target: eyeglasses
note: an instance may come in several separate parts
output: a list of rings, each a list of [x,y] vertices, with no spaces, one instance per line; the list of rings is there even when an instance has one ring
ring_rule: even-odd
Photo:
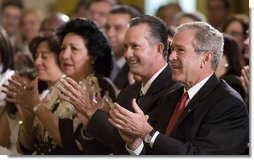
[[[233,32],[229,32],[229,34],[235,37],[244,36],[244,33],[243,32],[231,31]]]

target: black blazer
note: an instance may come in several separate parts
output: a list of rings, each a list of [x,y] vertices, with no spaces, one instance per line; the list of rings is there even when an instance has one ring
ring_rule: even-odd
[[[220,78],[226,81],[228,85],[232,87],[234,89],[240,94],[243,99],[245,99],[245,93],[242,85],[241,82],[240,76],[231,74],[228,74],[224,75]]]
[[[171,77],[171,69],[169,64],[160,74],[155,80],[152,84],[147,92],[142,99],[141,105],[140,106],[144,113],[149,115],[149,121],[153,127],[154,126],[157,125],[159,113],[158,114],[159,105],[161,98],[169,92],[182,86],[178,83],[174,82]],[[128,154],[125,149],[125,143],[120,137],[117,131],[108,121],[108,114],[102,111],[98,110],[92,117],[87,127],[87,131],[94,136],[94,137],[105,145],[107,145],[114,154]],[[131,111],[133,110],[131,103],[132,99],[138,97],[140,93],[141,85],[140,81],[122,90],[117,98],[117,103]],[[87,147],[84,148],[88,149],[93,148],[97,148],[95,152],[94,151],[90,151],[91,154],[98,154],[99,149],[101,146],[94,147],[93,144],[86,141]],[[102,149],[103,152],[106,149]]]
[[[221,80],[221,81],[213,74],[205,84],[190,101],[183,112],[175,126],[170,136],[164,135],[167,125],[180,98],[183,93],[183,88],[177,90],[168,95],[162,102],[160,110],[161,115],[156,129],[161,132],[155,140],[152,150],[149,145],[145,145],[147,149],[143,149],[143,153],[148,154],[161,155],[165,154],[174,155],[182,154],[184,155],[193,154],[216,155],[225,155],[242,154],[246,150],[249,139],[249,119],[245,105],[240,95],[228,85],[225,81]]]
[[[63,150],[62,154],[74,155],[81,154],[87,154],[86,152],[80,151],[81,149],[77,145],[76,141],[79,141],[81,136],[80,137],[80,133],[82,130],[82,125],[81,121],[80,123],[74,132],[73,133],[74,128],[73,123],[74,120],[68,119],[59,119],[59,129],[62,142],[62,146],[63,146],[62,150]],[[106,77],[104,77],[100,75],[96,75],[100,88],[102,89],[100,93],[101,93],[102,97],[107,91],[108,96],[114,101],[115,101],[116,97],[115,91],[112,85],[112,82]],[[108,150],[107,152],[105,148],[105,153],[106,153],[110,152]]]
[[[125,64],[121,69],[117,75],[113,82],[117,88],[121,90],[122,89],[128,86],[129,85],[128,78],[129,66],[126,62]]]

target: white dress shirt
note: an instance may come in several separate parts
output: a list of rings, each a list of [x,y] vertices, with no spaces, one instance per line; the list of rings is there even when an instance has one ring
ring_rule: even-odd
[[[189,102],[195,95],[203,86],[208,80],[212,75],[213,73],[211,74],[201,81],[192,87],[188,90],[187,90],[189,98],[186,102],[185,107],[187,106]],[[126,146],[127,151],[131,154],[134,155],[139,155],[141,152],[144,146],[143,141],[142,143],[136,150],[132,151],[129,149],[127,145]],[[152,138],[151,137],[150,147],[152,148],[155,141],[160,132],[156,131],[156,132]],[[141,147],[142,145],[142,149]]]

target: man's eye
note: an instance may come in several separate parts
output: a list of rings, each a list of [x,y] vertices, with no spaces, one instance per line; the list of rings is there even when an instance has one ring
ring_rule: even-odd
[[[64,51],[66,48],[65,47],[61,47],[61,51]]]
[[[136,49],[140,46],[136,45],[133,45],[132,48],[134,49]]]

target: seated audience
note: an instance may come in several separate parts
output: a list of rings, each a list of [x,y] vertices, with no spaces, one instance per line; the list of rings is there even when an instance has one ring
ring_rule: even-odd
[[[158,129],[148,123],[149,116],[144,114],[134,99],[132,105],[134,112],[130,112],[116,103],[113,106],[110,111],[110,117],[109,121],[118,129],[118,131],[127,144],[126,148],[130,154],[174,155],[233,155],[246,153],[248,148],[249,136],[249,119],[248,114],[241,96],[224,81],[218,79],[215,73],[217,67],[223,50],[223,35],[217,30],[205,22],[191,22],[178,27],[171,44],[172,52],[169,57],[172,68],[172,79],[184,83],[184,87],[177,89],[170,93],[168,97],[161,101],[161,108],[159,116]]]
[[[82,125],[76,116],[78,116],[74,107],[69,103],[60,99],[58,87],[59,81],[54,84],[50,90],[48,96],[41,101],[39,97],[36,85],[36,81],[30,84],[25,84],[17,78],[11,81],[12,92],[8,86],[9,92],[6,92],[10,98],[6,100],[14,103],[23,104],[30,111],[29,119],[33,118],[32,113],[36,116],[39,124],[33,127],[33,121],[28,121],[22,125],[19,139],[20,143],[20,147],[25,154],[53,154],[57,155],[70,154],[81,154],[82,148],[76,140],[78,138],[77,133],[79,133]],[[84,19],[77,19],[75,20],[71,20],[61,27],[57,33],[61,44],[60,61],[60,65],[63,71],[69,79],[75,80],[79,85],[83,86],[81,92],[87,89],[85,87],[86,82],[91,85],[95,96],[99,94],[102,95],[108,95],[114,102],[115,98],[115,93],[110,81],[106,78],[110,74],[113,63],[113,57],[109,43],[104,35],[92,21]],[[23,92],[16,92],[20,89]],[[37,134],[40,133],[43,137]]]
[[[156,17],[147,15],[143,15],[132,19],[129,23],[130,26],[126,33],[124,41],[125,50],[124,54],[126,61],[130,67],[130,71],[134,74],[138,76],[140,80],[122,90],[118,96],[116,102],[117,102],[127,109],[133,111],[131,107],[132,99],[137,97],[140,107],[149,116],[148,122],[156,128],[159,118],[160,109],[159,104],[163,96],[181,86],[171,79],[171,69],[166,60],[166,56],[168,55],[168,38],[166,25],[162,20]],[[80,116],[80,119],[83,124],[84,132],[81,133],[87,136],[80,139],[80,143],[83,144],[85,149],[88,154],[108,154],[112,152],[114,154],[127,154],[125,148],[125,144],[116,130],[108,121],[108,112],[102,111],[100,108],[105,106],[98,103],[91,103],[92,94],[86,93],[81,93],[75,96],[71,95],[74,93],[79,93],[81,87],[67,79],[67,81],[62,80],[61,94],[64,99],[73,104],[79,114],[83,115],[82,120]]]
[[[60,46],[57,40],[51,37],[36,37],[31,41],[30,48],[32,54],[34,59],[34,64],[36,71],[39,80],[46,82],[49,89],[45,94],[38,95],[38,90],[39,89],[35,88],[36,94],[42,99],[48,92],[49,97],[49,90],[54,90],[53,86],[55,82],[63,76],[63,74],[60,68],[58,57],[60,53]],[[34,138],[33,146],[39,146],[34,148],[34,153],[38,153],[38,152],[46,149],[41,146],[47,142],[49,138],[47,132],[43,126],[39,122],[38,118],[35,118],[34,114],[31,110],[27,109],[24,105],[29,104],[30,98],[34,97],[34,94],[29,97],[21,97],[21,94],[28,96],[24,92],[26,93],[26,88],[22,88],[19,92],[23,92],[23,93],[15,93],[15,100],[16,104],[22,123],[20,131],[17,130],[17,133],[19,133],[20,147],[24,143],[22,140],[26,142]],[[30,81],[24,82],[23,79],[19,79],[22,83],[28,84],[34,82],[30,82],[37,76],[27,70],[22,70],[24,71],[19,72],[19,76],[24,77],[24,76],[30,79]],[[22,150],[22,146],[20,149],[20,153],[26,154],[26,152]],[[47,149],[53,149],[53,147],[49,145]],[[8,91],[6,95],[10,94]],[[13,79],[15,80],[15,76]],[[21,139],[26,138],[28,139]],[[31,131],[32,129],[33,133]]]

